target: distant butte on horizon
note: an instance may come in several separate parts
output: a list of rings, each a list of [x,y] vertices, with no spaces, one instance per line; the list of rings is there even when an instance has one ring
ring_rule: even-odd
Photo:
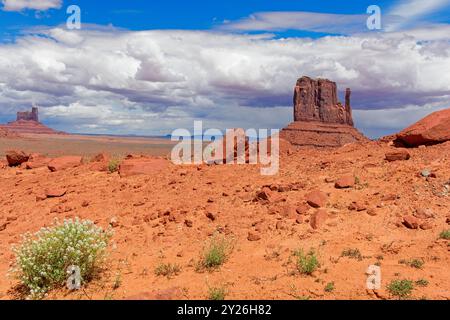
[[[294,105],[294,122],[280,132],[280,136],[296,146],[333,147],[339,147],[348,143],[369,141],[368,139],[354,127],[351,105],[351,88],[346,89],[345,105],[342,105],[337,98],[337,87],[336,83],[327,79],[314,79],[304,76],[298,79],[294,91],[293,103]]]
[[[9,131],[9,132],[21,134],[21,133],[42,134],[65,134],[64,132],[56,131],[43,124],[39,120],[39,112],[38,107],[33,105],[31,111],[18,111],[16,117],[16,121],[9,122],[5,125],[0,125],[0,128]]]

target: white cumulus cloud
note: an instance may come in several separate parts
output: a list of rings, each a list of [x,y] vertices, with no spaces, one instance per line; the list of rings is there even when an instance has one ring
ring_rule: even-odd
[[[61,8],[62,0],[2,0],[3,6],[3,11],[20,11],[28,9],[34,10],[45,11],[49,9],[57,9]]]
[[[199,31],[131,31],[102,29],[71,31],[61,28],[54,28],[21,37],[13,44],[0,44],[0,119],[12,118],[16,110],[28,108],[33,101],[40,105],[45,121],[61,130],[80,132],[106,132],[147,134],[170,133],[173,128],[192,126],[194,120],[205,120],[205,126],[221,128],[233,127],[282,128],[292,119],[292,92],[297,78],[303,75],[328,78],[337,82],[341,92],[348,86],[353,89],[353,106],[361,129],[375,136],[378,129],[395,131],[402,128],[403,122],[385,127],[379,123],[381,114],[390,117],[390,112],[369,113],[363,110],[398,110],[395,114],[401,114],[402,110],[421,110],[423,106],[450,107],[450,43],[442,30],[434,30],[439,36],[435,40],[419,41],[418,31],[395,34],[366,34],[347,37],[325,37],[317,39],[295,38],[278,39],[263,35],[258,36]],[[367,121],[372,114],[378,121]]]

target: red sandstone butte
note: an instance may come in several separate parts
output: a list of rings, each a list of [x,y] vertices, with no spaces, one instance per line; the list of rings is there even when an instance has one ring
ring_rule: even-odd
[[[13,137],[13,136],[21,133],[42,134],[63,134],[62,132],[58,132],[50,128],[39,122],[38,111],[38,107],[33,107],[31,112],[27,111],[23,112],[17,112],[17,116],[16,121],[10,122],[5,125],[0,125],[0,130],[4,132],[8,132],[9,136]],[[0,137],[2,134],[0,131]]]
[[[417,147],[421,145],[432,145],[450,141],[450,108],[441,111],[435,112],[397,134],[394,144],[399,145],[403,145],[407,147]]]
[[[351,89],[346,89],[345,105],[342,105],[337,98],[337,88],[336,83],[326,79],[319,79],[315,80],[305,76],[298,80],[295,88],[293,101],[294,105],[294,122],[280,132],[280,137],[289,141],[292,145],[299,146],[330,147],[338,147],[346,144],[360,141],[364,142],[368,141],[354,126],[350,101],[351,93]]]

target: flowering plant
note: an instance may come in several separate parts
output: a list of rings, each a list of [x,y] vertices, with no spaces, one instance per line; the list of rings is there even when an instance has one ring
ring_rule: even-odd
[[[54,226],[47,228],[43,228],[34,234],[27,233],[23,235],[23,242],[18,246],[13,248],[16,258],[15,264],[11,271],[29,291],[29,298],[36,299],[42,298],[51,289],[63,286],[68,278],[67,269],[71,266],[77,266],[80,272],[81,280],[85,282],[90,281],[99,270],[106,257],[108,244],[112,234],[111,228],[105,231],[101,228],[94,225],[92,221],[86,220],[82,221],[77,218],[66,220],[61,223],[55,222]]]

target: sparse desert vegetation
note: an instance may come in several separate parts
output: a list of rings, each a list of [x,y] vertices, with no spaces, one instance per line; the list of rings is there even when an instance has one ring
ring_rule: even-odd
[[[68,278],[67,269],[71,266],[75,266],[79,269],[82,283],[86,283],[93,279],[101,269],[106,257],[108,245],[111,233],[95,226],[91,221],[75,219],[57,223],[53,227],[43,228],[34,234],[25,234],[22,243],[13,249],[16,255],[15,267],[11,270],[12,274],[18,278],[23,286],[25,286],[31,298],[42,298],[50,290],[64,286]]]

